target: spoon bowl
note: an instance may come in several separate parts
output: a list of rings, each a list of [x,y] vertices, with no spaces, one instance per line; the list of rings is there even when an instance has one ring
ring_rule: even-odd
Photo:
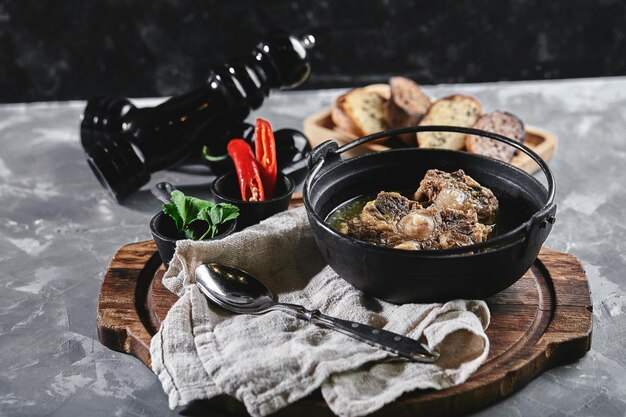
[[[207,263],[197,267],[195,271],[196,284],[205,296],[220,307],[233,312],[243,314],[261,314],[275,310],[281,311],[325,328],[335,330],[368,344],[391,352],[401,357],[418,362],[431,363],[437,360],[438,354],[416,340],[391,332],[366,325],[324,315],[318,310],[309,310],[299,305],[276,302],[272,293],[264,284],[251,274],[238,268],[217,263]]]
[[[276,304],[272,293],[263,283],[250,274],[240,269],[216,263],[209,263],[198,266],[195,272],[196,283],[203,294],[216,304],[233,312],[247,314],[261,314],[267,311],[272,305]]]

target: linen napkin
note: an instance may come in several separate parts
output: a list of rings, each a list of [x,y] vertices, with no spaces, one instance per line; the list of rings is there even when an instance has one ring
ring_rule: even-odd
[[[487,358],[489,341],[484,331],[490,322],[489,310],[482,300],[458,300],[446,303],[396,305],[367,296],[340,278],[324,261],[317,248],[303,207],[281,213],[256,225],[218,241],[179,241],[173,259],[163,278],[164,286],[181,296],[169,312],[151,343],[152,368],[159,378],[173,408],[197,399],[210,398],[219,394],[227,394],[241,400],[252,417],[268,415],[304,397],[319,387],[330,409],[339,416],[362,416],[377,410],[406,392],[418,389],[444,389],[464,382]],[[283,302],[298,304],[340,318],[367,324],[422,340],[442,355],[435,365],[393,360],[393,355],[335,331],[324,329],[281,312],[272,312],[257,316],[231,314],[208,301],[194,285],[194,271],[198,265],[212,261],[235,266],[254,274]]]

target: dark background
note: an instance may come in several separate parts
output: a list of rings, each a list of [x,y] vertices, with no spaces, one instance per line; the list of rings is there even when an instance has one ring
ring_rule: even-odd
[[[318,40],[313,54],[313,74],[300,89],[350,86],[386,80],[392,74],[404,74],[423,84],[626,75],[626,2],[615,0],[590,1],[576,0],[527,0],[505,1],[469,0],[307,1],[285,0],[259,1],[176,1],[172,0],[136,1],[113,0],[83,1],[0,0],[0,102],[82,99],[98,94],[138,97],[178,94],[204,82],[211,67],[247,53],[262,35],[275,28],[282,28],[297,34],[312,33]]]

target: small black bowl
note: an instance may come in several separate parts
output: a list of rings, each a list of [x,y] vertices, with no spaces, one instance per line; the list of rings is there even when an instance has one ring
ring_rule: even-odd
[[[238,219],[238,226],[239,230],[251,225],[255,224],[275,214],[288,209],[295,186],[294,182],[290,177],[280,173],[277,175],[276,186],[273,198],[269,200],[256,202],[247,202],[242,200],[237,177],[235,172],[231,172],[216,178],[212,184],[211,188],[217,202],[221,202],[233,204],[239,208],[240,212]]]
[[[187,239],[177,229],[174,220],[163,212],[159,212],[150,220],[150,229],[158,250],[159,254],[164,265],[168,267],[171,260],[174,254],[176,246],[176,241]],[[233,233],[237,226],[237,219],[233,219],[218,227],[218,233],[213,237],[204,240],[217,240],[225,237]],[[191,224],[192,229],[201,236],[207,229],[206,223],[198,221]]]

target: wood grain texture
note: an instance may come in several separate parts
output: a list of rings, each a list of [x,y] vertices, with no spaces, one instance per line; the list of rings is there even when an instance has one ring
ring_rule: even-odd
[[[341,130],[332,122],[330,109],[325,109],[306,118],[304,122],[304,132],[313,148],[326,140],[334,140],[340,145],[348,143],[357,138],[355,135]],[[546,161],[552,160],[557,148],[557,137],[552,133],[536,127],[525,125],[526,135],[524,143]],[[345,153],[346,157],[351,157],[371,152],[382,152],[397,146],[407,146],[401,143],[379,141],[360,146]],[[538,165],[527,156],[519,153],[511,159],[511,164],[529,173],[536,173],[539,169]],[[374,84],[363,88],[378,92],[385,97],[389,97],[389,86],[385,84]]]
[[[487,300],[493,318],[487,332],[491,347],[487,360],[465,384],[439,391],[429,390],[410,392],[373,415],[382,416],[453,416],[482,408],[509,395],[522,387],[541,372],[554,366],[573,361],[583,356],[590,349],[592,324],[592,305],[587,279],[580,263],[571,255],[544,248],[533,266],[516,284]],[[98,331],[101,342],[110,348],[136,356],[149,367],[149,347],[150,339],[178,297],[162,286],[161,279],[164,271],[152,240],[123,246],[112,259],[103,281],[98,306]],[[306,415],[311,416],[333,416],[318,392],[278,412],[278,416]],[[201,406],[228,412],[232,415],[246,415],[244,407],[232,398],[222,396],[206,402]]]

